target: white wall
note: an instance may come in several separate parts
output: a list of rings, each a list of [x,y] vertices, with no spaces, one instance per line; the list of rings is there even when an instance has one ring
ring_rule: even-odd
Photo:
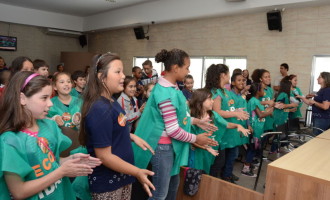
[[[19,24],[31,25],[35,26],[44,27],[48,27],[62,29],[78,31],[83,31],[83,18],[75,16],[55,13],[51,12],[38,10],[34,9],[19,7],[0,3],[0,21],[5,22],[9,22]]]

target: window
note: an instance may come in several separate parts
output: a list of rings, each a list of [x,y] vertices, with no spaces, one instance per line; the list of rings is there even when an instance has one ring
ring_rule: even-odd
[[[191,63],[190,64],[190,73],[194,78],[194,89],[196,89],[204,87],[205,83],[205,75],[207,70],[210,65],[215,64],[226,64],[229,68],[230,74],[232,74],[233,70],[237,68],[239,68],[243,70],[246,69],[247,63],[247,61],[246,57],[240,57],[212,56],[214,57],[206,56],[198,56],[200,57],[194,56],[196,57],[192,56],[190,58]],[[133,65],[136,66],[142,67],[142,63],[146,60],[148,59],[152,61],[153,63],[154,69],[156,69],[159,75],[160,75],[164,68],[163,64],[155,62],[153,57],[134,57],[133,60]]]
[[[319,76],[321,72],[330,72],[330,55],[323,55],[319,56],[315,56],[313,57],[313,61],[312,74],[311,87],[310,87],[312,91],[310,92],[316,92],[320,89],[320,85],[318,84],[317,79]]]

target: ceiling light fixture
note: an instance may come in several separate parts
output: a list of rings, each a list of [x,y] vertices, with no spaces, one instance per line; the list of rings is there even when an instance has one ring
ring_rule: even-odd
[[[116,0],[105,0],[106,2],[115,3],[116,3]]]

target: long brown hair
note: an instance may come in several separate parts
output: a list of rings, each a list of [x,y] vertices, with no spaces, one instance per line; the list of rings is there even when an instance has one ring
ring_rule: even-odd
[[[203,105],[204,101],[213,96],[209,89],[201,88],[203,89],[198,89],[193,92],[190,100],[189,103],[191,114],[191,116],[196,118],[200,119],[203,117],[204,113]],[[212,116],[212,111],[207,111],[208,115],[209,113],[210,119]]]
[[[23,72],[17,72],[11,79],[6,87],[3,95],[1,99],[0,108],[0,134],[7,131],[19,132],[20,131],[33,123],[33,119],[34,120],[30,111],[26,109],[21,105],[20,98],[21,92],[28,98],[39,92],[46,86],[51,85],[50,81],[45,77],[40,75],[34,77],[26,84],[24,88],[22,88],[26,80],[29,76],[33,74],[33,72],[21,71]]]
[[[79,136],[80,144],[84,146],[86,145],[87,137],[87,133],[85,127],[85,121],[88,113],[93,103],[98,100],[103,92],[106,92],[110,98],[112,96],[111,92],[102,81],[107,77],[108,71],[110,67],[110,63],[115,60],[120,60],[119,56],[113,53],[106,53],[101,55],[101,54],[94,56],[93,61],[92,59],[93,64],[90,70],[89,75],[89,79],[85,88],[83,95],[83,103],[81,111],[82,117],[80,125],[80,131],[79,129],[80,134]]]

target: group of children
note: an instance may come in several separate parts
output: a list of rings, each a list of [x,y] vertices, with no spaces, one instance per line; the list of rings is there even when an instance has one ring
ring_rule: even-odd
[[[290,101],[299,90],[296,86],[296,76],[291,76],[282,80],[280,90],[276,98],[270,84],[270,73],[265,69],[256,69],[252,75],[253,84],[248,87],[242,73],[234,73],[230,78],[229,69],[225,64],[213,64],[207,69],[205,88],[193,90],[193,77],[189,75],[190,57],[185,51],[179,49],[163,50],[156,55],[155,61],[164,63],[166,73],[161,77],[156,76],[150,61],[144,63],[143,68],[133,67],[133,77],[123,75],[123,64],[118,55],[110,53],[95,56],[89,72],[88,82],[83,72],[76,72],[71,75],[65,72],[56,73],[51,81],[47,78],[45,70],[40,68],[40,72],[18,72],[32,70],[32,62],[25,59],[7,83],[0,104],[0,184],[1,192],[0,199],[10,199],[9,194],[18,199],[96,199],[130,199],[132,184],[136,178],[142,185],[150,199],[175,199],[179,183],[179,175],[180,166],[188,166],[202,170],[211,175],[232,182],[238,181],[238,177],[233,174],[234,162],[238,155],[239,147],[244,146],[247,152],[242,174],[254,177],[252,160],[261,147],[262,133],[282,127],[291,118],[300,117],[299,107],[300,103]],[[66,156],[62,153],[76,142],[77,144]],[[183,91],[179,90],[177,83],[183,81],[185,85]],[[43,61],[35,61],[39,66],[43,66]],[[230,89],[226,87],[231,79]],[[146,169],[151,163],[151,171]],[[78,177],[70,180],[66,177]],[[152,182],[147,178],[152,175]]]

